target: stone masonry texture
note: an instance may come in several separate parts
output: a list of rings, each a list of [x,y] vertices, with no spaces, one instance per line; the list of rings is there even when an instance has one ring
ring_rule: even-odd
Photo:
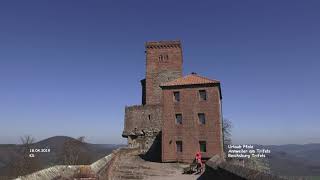
[[[162,93],[161,92],[160,84],[166,82],[182,77],[182,52],[181,45],[179,41],[161,41],[159,42],[147,42],[146,45],[146,104],[160,104],[161,98]]]

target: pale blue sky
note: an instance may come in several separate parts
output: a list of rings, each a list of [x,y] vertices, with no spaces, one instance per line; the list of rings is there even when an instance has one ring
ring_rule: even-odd
[[[207,77],[219,79],[222,83],[224,116],[234,122],[233,137],[235,143],[278,144],[320,142],[319,102],[320,98],[320,22],[320,2],[315,0],[303,1],[282,0],[260,1],[203,1],[199,2],[175,1],[76,1],[66,0],[50,1],[43,0],[31,1],[0,1],[0,143],[16,143],[22,135],[31,134],[38,140],[56,135],[79,136],[87,136],[89,141],[95,143],[125,143],[121,135],[122,131],[125,105],[139,104],[141,100],[140,80],[144,77],[145,69],[144,42],[151,40],[164,40],[179,39],[183,41],[184,61],[184,75],[194,71]]]

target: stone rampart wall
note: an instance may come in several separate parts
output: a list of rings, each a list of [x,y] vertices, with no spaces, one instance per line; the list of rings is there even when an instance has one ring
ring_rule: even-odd
[[[284,180],[284,179],[275,175],[266,173],[256,170],[245,167],[238,165],[232,164],[222,160],[217,156],[215,156],[206,162],[206,170],[202,177],[204,180],[208,179],[225,180]]]
[[[131,135],[138,136],[139,136],[143,135],[147,133],[147,131],[155,131],[159,132],[161,130],[162,116],[162,109],[161,105],[136,105],[134,106],[130,106],[125,108],[125,117],[124,126],[123,137],[127,137]]]
[[[137,151],[137,149],[129,148],[120,148],[116,150],[115,150],[110,154],[89,165],[76,165],[72,166],[68,165],[58,165],[38,171],[28,175],[22,176],[15,179],[18,180],[59,180],[63,179],[64,180],[87,179],[93,179],[91,180],[100,179],[108,179],[108,176],[109,178],[111,172],[109,170],[113,160],[124,153],[128,153]]]

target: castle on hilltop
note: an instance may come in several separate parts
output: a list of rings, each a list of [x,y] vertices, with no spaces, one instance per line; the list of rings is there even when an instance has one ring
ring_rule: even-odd
[[[222,97],[220,83],[218,80],[209,79],[193,73],[183,76],[182,71],[183,59],[181,41],[159,41],[157,42],[145,42],[146,54],[146,74],[145,79],[141,80],[142,92],[142,105],[129,106],[125,108],[125,113],[124,128],[122,136],[128,139],[128,147],[139,147],[141,151],[149,158],[154,158],[158,157],[163,162],[191,162],[194,158],[196,152],[201,151],[203,158],[209,158],[215,155],[223,156],[222,112],[221,107],[221,103]]]

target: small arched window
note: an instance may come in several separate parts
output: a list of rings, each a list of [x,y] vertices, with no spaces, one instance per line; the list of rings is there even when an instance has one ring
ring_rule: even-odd
[[[163,56],[161,54],[158,58],[161,63],[163,60]]]
[[[161,54],[163,55],[159,55],[158,58],[159,62],[167,62],[169,58],[168,54]]]

